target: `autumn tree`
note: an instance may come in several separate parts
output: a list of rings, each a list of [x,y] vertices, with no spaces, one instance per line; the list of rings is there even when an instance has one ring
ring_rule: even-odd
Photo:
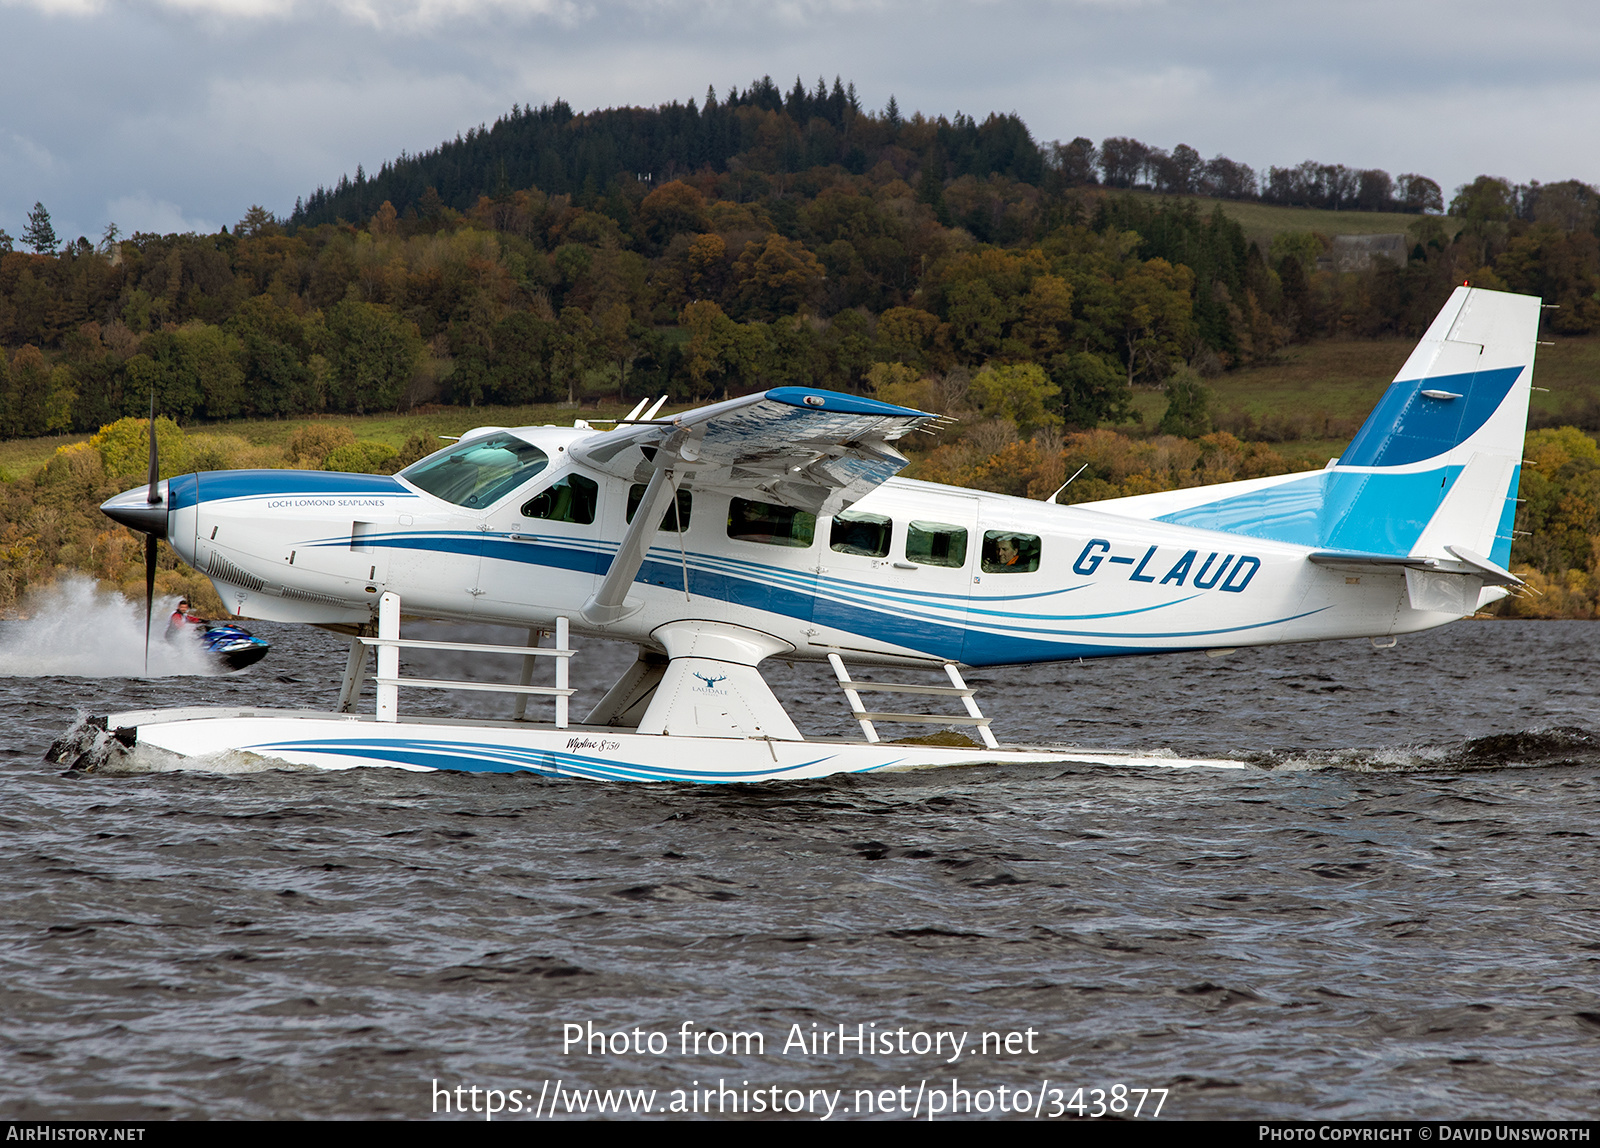
[[[1600,327],[1600,241],[1592,231],[1566,231],[1551,223],[1537,223],[1524,234],[1510,240],[1505,251],[1494,261],[1493,268],[1510,290],[1539,296],[1556,307],[1549,312],[1551,329],[1563,334],[1586,334]]]
[[[1144,175],[1152,155],[1152,148],[1138,140],[1126,137],[1112,137],[1103,141],[1099,150],[1099,161],[1105,183],[1109,186],[1125,188],[1135,186]]]
[[[1173,364],[1182,361],[1193,329],[1192,312],[1193,271],[1159,258],[1145,261],[1129,260],[1110,274],[1103,273],[1086,279],[1079,293],[1084,304],[1079,328],[1097,339],[1121,359],[1129,387],[1142,380],[1159,381],[1169,373]]]
[[[1052,143],[1050,151],[1050,164],[1066,187],[1073,187],[1095,184],[1099,153],[1092,141],[1084,137],[1077,137],[1068,144]]]
[[[21,433],[17,424],[17,415],[20,397],[15,388],[13,376],[4,347],[0,345],[0,439],[17,437]]]
[[[1439,213],[1445,210],[1441,187],[1434,181],[1418,174],[1409,173],[1400,175],[1396,180],[1396,196],[1403,210],[1418,213]]]
[[[738,326],[714,301],[700,300],[687,304],[680,317],[680,322],[690,335],[686,350],[688,370],[698,396],[705,395],[724,380],[738,335]]]
[[[940,277],[936,302],[950,328],[952,345],[969,362],[980,362],[992,358],[1024,358],[1023,340],[1015,338],[1014,327],[1023,315],[1023,305],[1032,280],[1048,270],[1044,255],[1038,251],[1018,252],[990,248],[957,257],[945,267]]]
[[[1095,352],[1074,350],[1053,356],[1047,365],[1049,377],[1060,393],[1060,409],[1063,422],[1069,427],[1090,428],[1103,422],[1122,423],[1138,417],[1133,407],[1131,389],[1118,364]]]
[[[1458,187],[1449,207],[1449,215],[1464,218],[1470,224],[1497,223],[1509,221],[1515,213],[1513,190],[1508,180],[1480,175],[1471,183]]]
[[[1062,419],[1057,412],[1060,389],[1051,382],[1042,367],[1033,363],[987,366],[972,377],[969,395],[985,417],[1007,419],[1014,423],[1019,433],[1027,434],[1035,430],[1061,425]]]
[[[559,325],[533,312],[519,310],[507,315],[493,330],[494,355],[491,376],[491,393],[497,401],[509,404],[554,402],[560,395],[559,383],[554,376],[558,346]]]
[[[390,201],[385,200],[369,222],[369,232],[375,236],[391,236],[398,233],[398,214]]]
[[[297,314],[270,295],[261,295],[245,300],[223,328],[238,341],[238,358],[244,374],[244,385],[248,398],[246,406],[251,413],[265,415],[299,414],[320,409],[327,398],[318,392],[308,363],[312,350],[305,324]]]
[[[1533,220],[1538,223],[1548,223],[1567,231],[1594,231],[1600,204],[1600,193],[1595,188],[1576,180],[1568,180],[1538,187],[1532,213]]]
[[[244,216],[235,226],[235,235],[239,237],[252,238],[279,234],[281,230],[278,220],[269,210],[257,204],[252,204]]]
[[[583,376],[591,364],[597,346],[598,334],[591,318],[578,307],[569,306],[562,309],[554,339],[555,353],[552,374],[558,380],[565,380],[567,387],[567,404],[577,406],[580,400],[580,387]]]
[[[640,204],[637,214],[638,222],[648,238],[659,247],[665,245],[677,233],[699,233],[707,230],[705,197],[695,188],[681,181],[673,180],[652,191]]]
[[[422,341],[415,325],[382,306],[347,299],[333,306],[327,313],[323,343],[330,368],[328,400],[332,409],[357,413],[397,409],[423,355]]]
[[[899,307],[886,310],[879,317],[877,328],[878,353],[887,360],[903,364],[918,371],[942,370],[950,364],[950,334],[948,325],[941,322],[937,315],[917,308]]]
[[[626,394],[627,369],[638,352],[631,312],[626,304],[620,302],[602,310],[595,317],[597,344],[597,355],[601,355],[616,365],[619,397]]]
[[[815,255],[799,242],[776,233],[747,245],[736,261],[733,269],[735,305],[742,317],[767,320],[799,311],[811,301],[824,279],[824,272]]]
[[[74,380],[70,369],[63,365],[52,368],[37,347],[27,346],[18,351],[9,369],[9,381],[0,378],[4,388],[0,403],[8,423],[0,431],[7,437],[49,434],[69,429],[72,403],[75,396]]]

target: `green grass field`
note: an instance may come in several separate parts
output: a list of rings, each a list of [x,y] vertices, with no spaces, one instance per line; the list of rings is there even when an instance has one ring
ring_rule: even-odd
[[[1276,424],[1280,432],[1297,431],[1296,437],[1272,443],[1286,457],[1321,462],[1340,453],[1397,373],[1416,344],[1409,339],[1369,341],[1330,341],[1286,348],[1273,364],[1236,370],[1208,382],[1215,394],[1215,414],[1221,428],[1235,432],[1239,416],[1253,416],[1259,424]],[[1537,349],[1534,378],[1535,391],[1531,401],[1530,423],[1535,426],[1572,424],[1594,429],[1600,424],[1600,335],[1577,338],[1559,338]],[[1158,391],[1139,391],[1134,400],[1147,428],[1155,428],[1166,408],[1166,397]]]
[[[1259,203],[1186,196],[1193,199],[1203,216],[1208,216],[1217,205],[1244,230],[1248,241],[1256,242],[1264,253],[1269,248],[1272,237],[1282,232],[1297,231],[1315,231],[1329,236],[1404,233],[1422,217],[1414,214],[1342,211],[1277,206]],[[1435,217],[1444,227],[1447,234],[1453,238],[1464,221],[1451,217]],[[1151,198],[1166,198],[1151,192],[1129,192],[1133,194]]]
[[[426,407],[410,413],[357,416],[336,415],[269,420],[245,420],[185,426],[187,432],[239,436],[255,446],[282,446],[299,427],[315,423],[349,426],[359,440],[381,442],[399,450],[412,434],[457,436],[478,426],[570,425],[577,418],[593,419],[616,418],[628,413],[629,406],[602,401],[598,404],[585,404],[582,410],[550,404],[510,407],[481,406],[476,408]],[[0,469],[16,479],[44,465],[60,446],[87,440],[90,436],[81,434],[0,442]]]

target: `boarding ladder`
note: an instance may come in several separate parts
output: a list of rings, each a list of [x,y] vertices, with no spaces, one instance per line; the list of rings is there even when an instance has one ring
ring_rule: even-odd
[[[829,653],[828,660],[849,703],[853,715],[860,725],[868,743],[877,743],[881,741],[873,723],[882,721],[905,724],[954,725],[975,727],[985,746],[991,750],[999,747],[990,727],[990,719],[984,716],[975,700],[975,690],[966,685],[954,663],[944,663],[943,667],[951,683],[947,686],[929,686],[910,684],[856,681],[850,678],[839,653]],[[941,697],[960,697],[967,712],[966,716],[942,714],[867,711],[860,698],[861,692],[886,692]]]
[[[358,636],[362,656],[370,646],[377,648],[377,722],[398,722],[398,694],[401,687],[508,693],[517,695],[514,720],[524,720],[529,696],[552,696],[555,704],[555,728],[564,729],[569,725],[569,700],[575,690],[569,687],[569,661],[575,651],[570,647],[569,618],[559,617],[555,620],[553,648],[537,645],[545,631],[531,628],[527,646],[401,639],[400,634],[400,597],[386,592],[379,600],[378,637]],[[399,672],[399,653],[402,648],[440,650],[519,656],[524,660],[519,684],[402,677]],[[534,666],[538,658],[554,658],[555,686],[530,685]],[[352,648],[352,663],[357,662],[357,650]]]

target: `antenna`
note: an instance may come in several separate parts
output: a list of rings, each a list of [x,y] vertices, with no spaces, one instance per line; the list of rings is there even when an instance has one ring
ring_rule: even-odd
[[[1049,503],[1053,503],[1059,494],[1063,491],[1090,465],[1086,462],[1065,482],[1054,492],[1047,498],[1042,501]]]

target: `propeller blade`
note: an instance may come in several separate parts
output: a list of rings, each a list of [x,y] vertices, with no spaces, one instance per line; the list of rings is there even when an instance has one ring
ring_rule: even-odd
[[[158,540],[154,534],[146,535],[145,559],[146,607],[145,666],[145,673],[148,677],[148,667],[153,606],[153,596],[157,563],[157,552]]]
[[[160,498],[156,490],[159,479],[158,450],[156,431],[155,398],[152,389],[150,404],[149,429],[149,448],[148,489],[147,502],[152,505],[159,503]]]
[[[149,659],[150,639],[153,609],[153,598],[158,552],[158,535],[154,532],[147,532],[145,551],[146,611],[145,662],[145,675],[149,673]],[[149,456],[147,504],[152,507],[160,504],[162,500],[158,491],[159,467],[156,426],[155,398],[152,388],[150,400],[149,431]]]

